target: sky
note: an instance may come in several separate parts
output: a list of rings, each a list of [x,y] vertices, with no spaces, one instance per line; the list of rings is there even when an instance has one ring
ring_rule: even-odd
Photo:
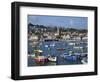
[[[28,23],[31,23],[36,25],[36,24],[40,25],[49,26],[61,26],[67,28],[72,28],[83,29],[87,29],[88,25],[88,17],[82,17],[68,16],[54,16],[40,15],[28,15]]]

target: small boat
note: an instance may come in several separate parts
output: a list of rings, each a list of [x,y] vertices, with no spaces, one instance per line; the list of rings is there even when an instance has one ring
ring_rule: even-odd
[[[81,59],[86,58],[87,57],[87,53],[82,53],[81,55]]]
[[[58,48],[56,49],[60,51],[65,50],[65,48]]]
[[[86,64],[87,62],[87,58],[86,57],[82,59],[81,62],[82,64]]]
[[[35,57],[34,60],[37,62],[44,62],[48,60],[48,58],[43,56],[37,56],[39,57]]]
[[[49,61],[56,62],[57,61],[57,57],[53,56],[49,56],[48,59]]]
[[[75,43],[70,43],[67,45],[75,45]]]
[[[34,58],[35,56],[35,54],[28,54],[28,57]]]
[[[81,57],[81,53],[74,53],[75,57],[76,55],[78,59],[81,60],[82,58]]]
[[[82,49],[84,47],[76,46],[72,48],[76,49]]]
[[[47,45],[45,45],[45,47],[50,47]]]
[[[70,54],[67,53],[65,53],[61,55],[60,56],[64,58]]]
[[[34,50],[34,52],[42,53],[44,51],[40,50]]]
[[[74,56],[66,56],[65,59],[69,61],[77,61],[77,56],[73,55]]]

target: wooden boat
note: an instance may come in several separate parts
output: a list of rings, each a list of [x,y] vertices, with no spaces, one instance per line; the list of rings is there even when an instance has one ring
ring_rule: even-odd
[[[37,62],[44,62],[48,61],[48,58],[43,56],[37,56],[39,57],[35,57],[34,60]]]

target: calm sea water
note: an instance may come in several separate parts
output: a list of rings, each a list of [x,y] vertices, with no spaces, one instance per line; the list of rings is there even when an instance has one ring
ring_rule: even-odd
[[[60,56],[65,53],[69,53],[69,51],[73,51],[75,53],[87,53],[87,41],[86,40],[84,41],[67,41],[69,42],[63,41],[54,41],[42,42],[41,41],[37,47],[37,49],[39,49],[43,51],[44,52],[40,54],[44,56],[51,55],[53,55],[57,57],[57,61],[55,62],[45,62],[37,63],[32,59],[34,58],[28,57],[28,66],[40,66],[55,65],[70,65],[77,64],[81,64],[81,61],[79,60],[72,62],[74,61],[68,61]],[[32,46],[28,44],[28,52],[32,54],[33,54],[34,47],[32,47]],[[83,47],[83,50],[75,48],[73,47]],[[57,48],[65,48],[65,50],[57,50]],[[76,43],[76,45],[70,45],[70,43]],[[31,42],[30,40],[29,43]]]

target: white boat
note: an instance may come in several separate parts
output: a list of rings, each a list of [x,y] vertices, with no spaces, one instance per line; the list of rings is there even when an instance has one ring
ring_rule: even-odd
[[[48,45],[45,45],[45,47],[48,47]]]
[[[82,49],[84,47],[76,46],[72,48],[78,49]]]
[[[58,61],[57,60],[57,58],[55,57],[50,57],[52,56],[48,57],[48,60],[54,62]]]
[[[68,45],[75,45],[75,43],[68,43]]]
[[[42,53],[44,51],[40,50],[34,50],[34,52]]]
[[[86,57],[82,59],[81,62],[82,64],[86,64],[87,62],[87,58]]]
[[[83,64],[85,64],[87,63],[83,60],[81,60],[82,65]]]
[[[28,57],[30,57],[34,58],[35,56],[35,54],[28,54]]]

